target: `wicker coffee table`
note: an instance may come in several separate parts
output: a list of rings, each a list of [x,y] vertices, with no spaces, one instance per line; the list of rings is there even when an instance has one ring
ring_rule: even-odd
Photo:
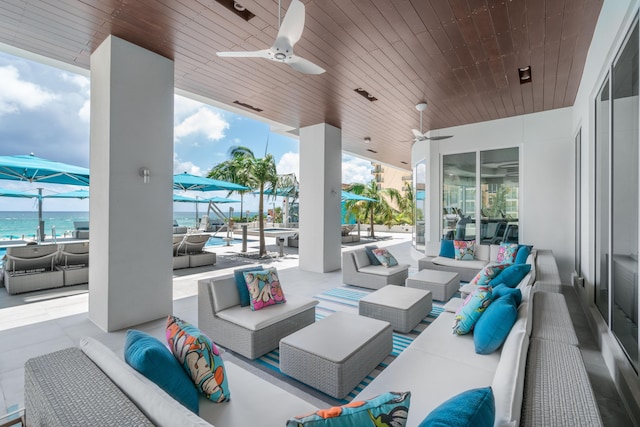
[[[405,287],[422,289],[431,291],[433,300],[443,301],[447,301],[460,289],[460,277],[458,273],[437,270],[423,269],[417,273],[408,277],[405,281]]]
[[[402,286],[388,285],[366,296],[359,300],[359,314],[365,316],[381,320],[390,322],[394,330],[404,333],[407,333],[414,329],[432,310],[432,299],[431,292],[426,290],[402,287]]]
[[[392,326],[387,322],[344,312],[337,312],[280,340],[280,371],[312,387],[338,399],[342,399],[352,390],[381,362],[391,353],[393,347],[392,340]]]

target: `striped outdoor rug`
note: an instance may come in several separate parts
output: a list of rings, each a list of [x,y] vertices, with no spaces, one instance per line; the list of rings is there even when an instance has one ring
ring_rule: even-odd
[[[381,372],[432,322],[443,312],[443,304],[434,300],[432,311],[414,330],[406,334],[393,332],[393,349],[390,355],[384,360],[343,400],[337,400],[325,395],[328,402],[336,401],[332,404],[343,404],[349,402]],[[374,290],[346,285],[334,288],[313,297],[320,302],[316,308],[316,320],[319,320],[337,311],[358,313],[358,301]],[[279,370],[279,353],[277,349],[255,360],[257,363],[282,375]]]

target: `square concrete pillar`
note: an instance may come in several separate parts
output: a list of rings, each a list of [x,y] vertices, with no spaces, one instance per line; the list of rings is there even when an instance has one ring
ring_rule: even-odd
[[[342,151],[341,130],[330,125],[322,123],[300,129],[300,194],[299,269],[315,272],[327,272],[341,269],[341,191],[342,169]]]
[[[90,230],[89,318],[105,331],[114,331],[163,317],[172,312],[172,243],[173,120],[174,72],[173,61],[113,36],[109,36],[91,55]]]

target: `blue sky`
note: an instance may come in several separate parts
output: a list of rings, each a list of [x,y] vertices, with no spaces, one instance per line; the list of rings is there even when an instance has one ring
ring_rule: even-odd
[[[0,52],[0,151],[0,155],[33,154],[39,157],[89,167],[89,145],[90,79],[86,77],[6,53]],[[268,151],[276,160],[278,174],[298,173],[299,157],[299,143],[297,139],[271,132],[268,124],[180,96],[175,94],[174,123],[174,173],[187,172],[203,176],[214,165],[227,159],[229,148],[239,145],[248,146],[258,158],[264,155],[268,138]],[[343,154],[343,183],[366,182],[371,179],[369,161]],[[43,209],[53,211],[72,210],[88,210],[89,200],[47,199]],[[0,211],[14,210],[23,211],[35,210],[37,205],[33,200],[0,197]],[[35,185],[0,179],[0,187],[35,192]],[[44,185],[44,195],[75,190],[72,186]],[[257,210],[257,198],[249,197],[245,199],[245,210]],[[179,204],[173,209],[187,211],[195,209],[192,204]],[[206,193],[210,196],[227,194]],[[229,205],[239,209],[239,205]]]

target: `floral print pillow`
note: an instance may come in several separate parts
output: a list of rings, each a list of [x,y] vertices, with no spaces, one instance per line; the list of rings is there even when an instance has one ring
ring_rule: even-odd
[[[388,392],[365,401],[354,401],[342,406],[319,410],[311,414],[295,417],[287,421],[286,427],[347,427],[387,426],[402,427],[406,426],[410,402],[411,392]]]
[[[490,283],[490,281],[497,277],[501,272],[509,266],[508,264],[489,264],[480,271],[472,280],[469,284],[480,285],[486,285]]]
[[[475,324],[490,304],[492,300],[492,290],[491,286],[478,286],[478,288],[466,298],[462,305],[457,311],[454,317],[453,329],[453,333],[459,335],[463,335],[472,331]]]
[[[280,282],[276,268],[270,268],[266,270],[246,272],[243,273],[246,281],[250,299],[251,310],[256,311],[269,306],[277,304],[285,303],[286,301]]]
[[[501,264],[513,264],[515,260],[518,250],[518,244],[506,243],[502,242],[498,250],[496,261]]]
[[[454,259],[459,260],[473,260],[475,257],[475,241],[462,241],[454,240]]]
[[[385,248],[377,248],[372,251],[376,258],[379,260],[380,264],[388,268],[388,267],[397,266],[398,263],[394,256]]]
[[[166,331],[166,338],[170,349],[174,356],[186,371],[200,393],[213,402],[222,402],[230,400],[230,393],[226,374],[222,358],[216,345],[195,326],[174,316],[169,315],[167,320]]]

